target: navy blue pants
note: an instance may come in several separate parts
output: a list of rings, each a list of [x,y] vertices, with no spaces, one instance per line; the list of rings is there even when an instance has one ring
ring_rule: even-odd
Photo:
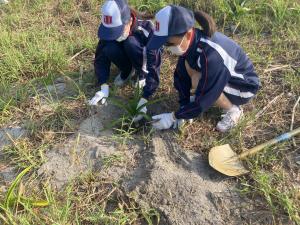
[[[130,36],[124,41],[119,43],[115,41],[106,42],[104,47],[100,50],[101,51],[101,63],[111,66],[110,65],[111,62],[115,64],[119,69],[121,71],[121,75],[122,79],[126,79],[129,75],[133,67],[136,71],[140,79],[144,79],[146,74],[147,69],[146,60],[146,50],[144,46],[142,46],[140,42],[134,36]]]
[[[132,64],[129,58],[126,54],[125,50],[122,43],[111,41],[112,42],[107,42],[104,47],[100,50],[101,52],[101,62],[99,59],[99,62],[103,65],[110,67],[112,61],[119,69],[121,72],[121,78],[126,79],[130,73],[132,69]],[[99,73],[101,77],[104,74]],[[97,69],[97,67],[94,68]],[[109,73],[109,71],[106,72]],[[96,55],[97,57],[97,52]]]

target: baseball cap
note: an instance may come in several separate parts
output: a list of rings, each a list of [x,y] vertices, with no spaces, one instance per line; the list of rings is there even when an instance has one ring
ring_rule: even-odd
[[[103,40],[115,40],[121,36],[123,32],[125,26],[129,21],[131,17],[131,11],[128,5],[127,0],[107,0],[104,4],[101,9],[102,18],[102,22],[98,30],[98,37]]]
[[[155,29],[154,34],[150,40],[147,46],[148,49],[158,49],[167,42],[169,37],[181,34],[186,32],[195,25],[194,13],[192,11],[180,6],[173,5],[169,5],[160,10],[155,16]]]

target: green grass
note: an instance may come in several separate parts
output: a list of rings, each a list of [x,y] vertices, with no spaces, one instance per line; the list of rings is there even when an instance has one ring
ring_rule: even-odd
[[[123,155],[118,154],[114,154],[112,155],[108,155],[110,156],[103,157],[102,161],[104,168],[108,168],[116,164],[121,163],[124,161],[123,156]]]
[[[31,167],[27,167],[20,173],[12,183],[8,189],[7,192],[4,197],[3,202],[0,203],[0,218],[4,223],[9,224],[14,224],[12,225],[18,224],[16,219],[15,218],[15,212],[19,210],[22,206],[25,211],[29,209],[29,208],[42,207],[46,207],[49,205],[49,201],[33,200],[24,196],[24,192],[26,187],[22,184],[22,178],[30,171]]]
[[[84,24],[80,21],[81,17],[78,7],[72,3],[67,1],[57,4],[52,4],[46,1],[35,1],[35,4],[27,3],[23,4],[23,1],[12,1],[14,2],[3,7],[7,15],[2,18],[0,22],[1,29],[0,36],[0,46],[1,50],[0,55],[1,59],[0,64],[1,77],[0,82],[7,81],[12,82],[26,80],[35,77],[45,76],[51,74],[56,74],[62,71],[67,71],[70,65],[69,58],[79,51],[85,48],[93,50],[97,39],[88,33],[88,24]],[[96,13],[97,9],[95,6],[96,2],[90,1],[90,6]],[[80,24],[73,24],[78,20]]]
[[[290,72],[286,72],[284,78],[284,84],[286,84],[289,88],[291,92],[295,92],[295,93],[299,94],[300,90],[299,91],[300,83],[300,75],[295,73],[295,71],[288,71]]]
[[[297,189],[293,185],[289,185],[289,179],[287,179],[288,174],[283,168],[284,166],[282,162],[284,152],[281,152],[287,144],[281,144],[277,147],[272,147],[267,149],[263,152],[253,157],[249,160],[247,164],[250,169],[250,178],[242,178],[240,191],[244,194],[251,196],[256,195],[260,196],[261,198],[266,204],[269,210],[271,210],[274,215],[277,215],[283,212],[293,221],[297,224],[300,224],[299,205],[297,198]]]
[[[9,218],[11,224],[58,224],[96,224],[111,225],[140,224],[140,222],[146,222],[150,225],[159,223],[159,215],[156,210],[149,208],[144,208],[138,207],[134,201],[122,193],[118,185],[111,183],[100,176],[95,174],[86,174],[68,185],[63,192],[56,192],[49,186],[43,188],[41,192],[37,187],[33,187],[29,195],[42,196],[46,199],[48,204],[37,210],[36,206],[27,204],[25,209],[17,209],[9,212],[10,217],[2,213],[7,213],[2,211],[0,215],[4,215],[4,217],[0,217],[0,221]]]
[[[3,153],[6,159],[10,161],[12,161],[12,165],[18,168],[24,169],[30,167],[37,169],[38,168],[45,162],[44,154],[48,146],[47,145],[35,146],[32,143],[29,139],[23,139],[19,140],[13,141],[13,144],[3,149]]]
[[[114,140],[122,144],[123,146],[127,144],[129,140],[134,140],[134,134],[137,134],[140,130],[142,124],[147,125],[151,121],[151,117],[146,113],[139,111],[144,107],[148,108],[152,105],[159,102],[163,101],[163,98],[159,98],[155,100],[151,100],[144,104],[138,107],[138,104],[142,96],[140,88],[135,88],[132,95],[131,93],[128,100],[118,99],[114,97],[110,98],[111,100],[111,104],[113,104],[123,113],[121,117],[113,121],[110,126],[105,129],[113,128],[116,133],[113,137],[113,141]],[[134,118],[138,116],[144,117],[138,122],[134,122]]]
[[[32,165],[34,172],[43,163],[45,149],[76,131],[78,121],[86,116],[88,109],[85,104],[86,96],[92,96],[93,76],[92,66],[93,56],[97,42],[97,28],[100,21],[99,10],[102,0],[85,0],[75,1],[67,0],[53,1],[40,0],[34,1],[12,0],[9,4],[0,6],[0,128],[13,124],[24,124],[30,132],[30,139],[18,140],[4,151],[16,167],[25,168]],[[246,119],[228,135],[221,135],[213,130],[218,118],[217,112],[211,111],[203,117],[199,118],[180,135],[180,142],[185,147],[205,154],[212,146],[223,143],[231,143],[237,150],[249,147],[271,138],[289,127],[290,115],[294,100],[285,95],[269,108],[259,120],[254,121],[255,113],[268,104],[271,99],[283,92],[297,97],[300,93],[300,75],[293,68],[299,71],[300,7],[299,0],[263,0],[259,1],[241,0],[205,0],[201,1],[183,0],[140,0],[129,0],[130,4],[138,10],[154,13],[164,6],[171,3],[184,5],[194,10],[201,9],[209,13],[215,18],[219,30],[226,33],[240,44],[252,60],[261,78],[263,86],[257,97],[251,105],[253,113],[246,112]],[[4,214],[5,210],[1,207],[1,219],[16,224],[128,224],[138,222],[142,218],[149,224],[158,217],[156,211],[151,209],[142,209],[130,199],[124,202],[112,197],[107,199],[107,192],[97,198],[90,198],[95,192],[91,189],[96,185],[106,190],[107,186],[97,183],[99,177],[92,175],[77,181],[59,193],[47,186],[26,196],[37,199],[34,197],[47,198],[51,205],[46,208],[37,210],[30,206]],[[258,197],[262,199],[263,207],[272,212],[274,217],[286,216],[299,225],[299,211],[300,204],[292,187],[292,182],[289,178],[289,171],[284,165],[287,160],[284,154],[279,154],[277,148],[288,154],[284,146],[292,148],[288,143],[270,149],[249,160],[248,165],[251,173],[240,181],[242,193],[251,198]],[[124,143],[137,137],[137,131],[132,125],[132,119],[137,113],[136,107],[138,99],[129,94],[130,100],[118,103],[121,109],[126,111],[117,128],[115,138]],[[177,107],[174,103],[177,95],[170,89],[175,60],[164,57],[161,76],[161,85],[155,97],[172,96],[163,100],[172,109]],[[51,85],[57,77],[66,77],[75,91],[74,95],[60,99],[55,92],[41,94],[39,90]],[[115,155],[104,159],[104,164],[108,167],[123,160],[122,156]],[[140,138],[149,144],[151,137],[151,131],[144,129]],[[288,65],[287,68],[267,73],[263,71],[275,65]],[[109,213],[99,200],[116,204]],[[86,50],[73,60],[69,59],[82,50]],[[80,82],[80,68],[85,68]],[[295,123],[299,123],[297,115]]]

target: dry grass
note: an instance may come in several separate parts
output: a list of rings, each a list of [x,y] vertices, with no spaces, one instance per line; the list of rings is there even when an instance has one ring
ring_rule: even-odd
[[[92,0],[62,1],[38,1],[31,6],[26,2],[16,0],[12,5],[19,10],[9,9],[0,9],[1,23],[13,36],[1,32],[0,59],[6,54],[14,56],[13,61],[7,60],[5,66],[1,67],[0,108],[0,127],[25,124],[31,133],[30,139],[21,140],[11,147],[8,155],[15,158],[19,168],[34,164],[38,167],[45,147],[61,141],[76,131],[81,120],[87,117],[88,109],[85,104],[86,96],[90,97],[98,87],[93,87],[93,59],[97,38],[96,34],[99,21],[98,9],[101,1]],[[273,15],[280,15],[281,6],[273,10],[262,9],[258,3],[249,13],[242,7],[239,11],[227,13],[228,7],[221,4],[222,1],[191,2],[187,0],[181,2],[198,8],[204,5],[206,9],[216,15],[220,30],[238,42],[253,61],[262,82],[262,88],[257,96],[244,107],[246,114],[245,118],[238,127],[228,134],[221,134],[216,131],[215,127],[221,113],[219,109],[213,108],[198,118],[178,134],[178,141],[184,149],[196,151],[206,156],[210,147],[229,142],[237,152],[254,146],[290,129],[292,118],[293,108],[300,93],[299,61],[300,57],[297,11],[291,10],[283,20]],[[252,172],[239,181],[241,192],[251,199],[260,199],[256,209],[265,212],[274,224],[280,224],[281,218],[289,218],[297,223],[297,212],[293,211],[300,208],[299,188],[300,182],[300,167],[294,160],[300,153],[300,138],[295,138],[296,148],[289,142],[271,148],[246,162]],[[49,224],[55,220],[67,224],[69,217],[74,215],[78,218],[83,218],[84,224],[90,224],[93,219],[92,215],[117,221],[120,215],[136,220],[138,225],[142,220],[142,210],[116,186],[99,177],[87,177],[78,181],[60,196],[56,193],[46,194],[57,197],[56,205],[48,211],[37,210],[36,214],[43,215],[40,219],[32,218],[34,222],[45,219]],[[165,52],[163,58],[160,87],[154,97],[166,99],[158,106],[149,107],[151,112],[160,113],[177,110],[177,94],[173,87],[173,72],[176,66],[176,58]],[[38,90],[52,84],[54,79],[63,75],[69,75],[78,86],[72,98],[59,98],[54,94],[45,98]],[[132,95],[132,90],[129,86],[115,92],[127,97]],[[300,127],[300,111],[298,106],[295,111],[294,127]],[[79,85],[80,67],[84,69],[84,82],[88,85]],[[94,212],[100,204],[104,212]],[[62,205],[66,199],[70,199],[70,204]],[[165,3],[159,0],[155,7]],[[62,215],[70,212],[64,221]],[[291,8],[295,2],[287,1]],[[23,219],[29,216],[22,212]],[[37,190],[36,195],[44,195]],[[285,4],[284,0],[275,2]],[[80,51],[84,52],[73,58]],[[274,99],[273,104],[268,103]]]

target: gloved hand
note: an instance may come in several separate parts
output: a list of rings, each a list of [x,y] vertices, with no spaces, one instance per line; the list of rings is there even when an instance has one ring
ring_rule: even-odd
[[[103,84],[102,86],[101,84],[101,90],[97,92],[96,93],[94,97],[88,102],[89,105],[93,105],[96,106],[100,100],[102,105],[103,104],[107,103],[106,102],[107,97],[108,99],[109,93],[109,86],[107,84]]]
[[[138,110],[139,108],[139,112],[145,114],[147,113],[147,109],[146,104],[148,101],[146,99],[142,98],[141,98],[138,103],[137,108]],[[133,119],[134,122],[136,122],[140,121],[143,117],[144,116],[140,114],[140,115],[135,116]]]
[[[173,127],[173,129],[177,129],[175,128],[181,129],[186,123],[187,121],[189,124],[193,123],[193,119],[187,119],[189,120],[181,119],[177,119],[174,124]]]
[[[181,119],[177,119],[173,126],[174,129],[178,128],[179,129],[183,127],[186,122],[190,123],[189,124],[193,123],[193,119],[187,119],[189,120]],[[191,104],[193,102],[195,102],[196,95],[195,97],[195,95],[191,95],[193,96],[190,96],[190,100]]]
[[[171,128],[174,124],[176,121],[176,117],[175,119],[174,113],[165,113],[163,114],[157,115],[152,117],[153,120],[158,120],[158,121],[153,123],[152,125],[154,129],[158,130],[162,130]]]
[[[138,86],[140,90],[141,89],[146,85],[146,79],[142,79],[138,81],[137,81],[135,85],[136,89]]]

